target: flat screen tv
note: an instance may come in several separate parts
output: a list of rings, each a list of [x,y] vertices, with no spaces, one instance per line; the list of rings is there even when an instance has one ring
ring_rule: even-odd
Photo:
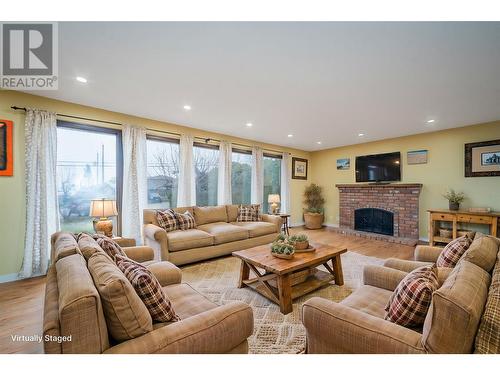
[[[355,167],[356,171],[356,182],[381,182],[400,181],[401,177],[401,168],[400,170],[401,157],[400,152],[389,153],[372,155],[360,156],[356,157]]]

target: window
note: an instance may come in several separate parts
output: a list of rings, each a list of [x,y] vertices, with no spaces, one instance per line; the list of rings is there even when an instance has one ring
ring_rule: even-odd
[[[219,151],[217,147],[195,144],[194,149],[195,182],[196,190],[196,204],[199,206],[217,205],[218,166],[219,158]]]
[[[92,218],[89,217],[91,200],[102,198],[117,200],[117,205],[120,209],[121,187],[121,134],[119,130],[109,129],[58,121],[57,138],[57,189],[61,230],[72,232],[88,231],[93,232]],[[114,225],[115,234],[120,234],[119,219]]]
[[[147,143],[147,208],[171,208],[176,207],[177,201],[179,166],[179,145],[178,141],[164,138],[148,136]]]
[[[246,153],[239,151],[233,150],[232,155],[232,173],[231,177],[232,203],[235,204],[251,204],[251,181],[252,159],[251,153]]]
[[[281,157],[274,156],[270,155],[264,155],[263,159],[264,163],[264,187],[263,208],[262,212],[265,213],[269,212],[268,195],[271,194],[281,194]]]

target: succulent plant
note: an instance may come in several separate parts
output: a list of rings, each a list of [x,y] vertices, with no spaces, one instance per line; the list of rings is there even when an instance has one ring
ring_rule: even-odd
[[[273,242],[271,246],[271,252],[276,254],[291,255],[295,252],[293,244],[289,242],[286,240],[278,240],[274,242]]]
[[[288,237],[285,234],[281,233],[277,236],[277,237],[275,241],[283,241],[287,240]]]
[[[308,236],[304,234],[297,234],[289,237],[289,241],[292,242],[303,242],[308,241]]]

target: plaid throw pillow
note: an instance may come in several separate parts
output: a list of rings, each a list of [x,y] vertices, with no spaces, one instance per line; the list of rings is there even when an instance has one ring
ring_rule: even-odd
[[[126,254],[118,244],[110,238],[102,235],[93,235],[93,237],[96,241],[99,246],[114,260],[117,255],[121,256],[126,257]]]
[[[456,239],[447,244],[440,254],[435,264],[439,267],[443,267],[454,268],[456,264],[472,243],[471,239],[467,236],[463,236]]]
[[[238,213],[237,222],[245,222],[258,221],[258,213],[255,208],[254,206],[244,206],[240,205],[238,209]]]
[[[161,211],[157,211],[156,213],[156,217],[160,227],[164,229],[167,233],[168,232],[178,229],[178,224],[175,212],[171,209],[167,209],[169,210]]]
[[[119,269],[123,272],[134,288],[134,289],[147,308],[153,320],[159,322],[167,322],[180,320],[173,309],[170,301],[162,289],[160,284],[154,275],[144,266],[126,257],[116,255],[116,263]]]
[[[196,224],[194,216],[188,211],[187,210],[184,214],[176,213],[175,214],[178,224],[179,229],[183,230],[194,229],[196,228]]]
[[[385,308],[386,312],[385,319],[402,326],[411,327],[419,326],[423,324],[432,299],[432,294],[439,287],[436,265],[424,266],[416,269],[408,274],[398,285]]]

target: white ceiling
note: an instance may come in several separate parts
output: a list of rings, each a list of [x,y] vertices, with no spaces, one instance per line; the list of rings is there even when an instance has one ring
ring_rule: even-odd
[[[338,23],[59,23],[59,91],[34,93],[44,96],[115,111],[305,150],[315,150],[496,120],[500,119],[500,23]],[[87,77],[88,84],[76,83],[75,76]],[[189,113],[182,108],[185,103],[193,107]],[[425,124],[428,119],[436,119],[434,125]],[[248,122],[254,123],[250,129],[244,125]]]

